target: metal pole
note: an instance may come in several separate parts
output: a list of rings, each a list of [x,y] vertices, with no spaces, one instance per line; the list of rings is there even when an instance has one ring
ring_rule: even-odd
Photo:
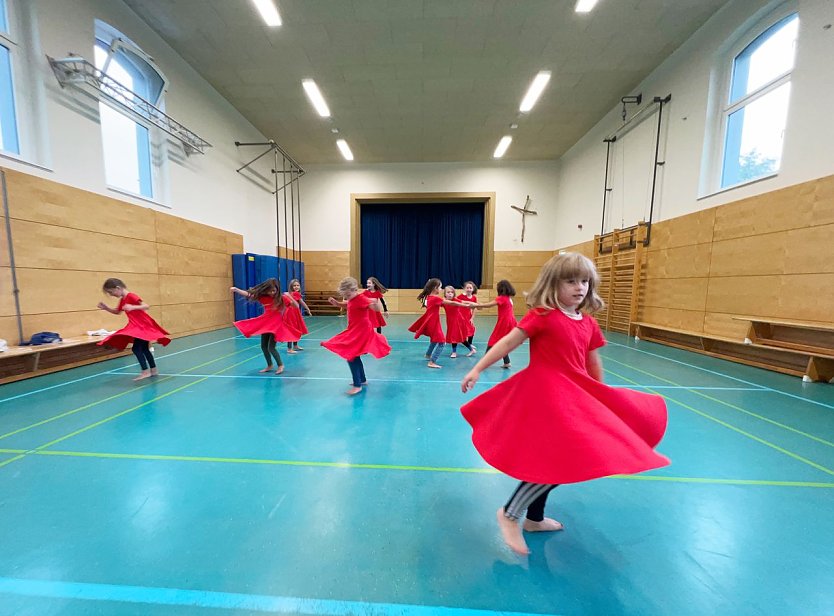
[[[602,216],[600,236],[604,234],[604,230],[607,196],[609,191],[608,182],[608,178],[610,163],[610,153],[611,145],[616,139],[616,137],[612,139],[606,139],[605,142],[607,146],[605,168],[604,191],[603,199]]]
[[[645,245],[649,244],[650,240],[653,215],[653,210],[656,190],[657,174],[658,167],[664,165],[665,161],[662,162],[658,161],[659,155],[659,149],[663,106],[671,100],[671,93],[664,98],[654,97],[654,102],[659,104],[657,129],[655,153],[653,171],[652,186],[650,200],[650,210]]]
[[[8,202],[8,196],[6,178],[5,172],[0,169],[0,184],[2,184],[2,196],[5,218],[5,222],[10,264],[12,283],[19,340],[17,344],[22,344],[24,340],[23,336],[22,321],[19,294],[20,293],[17,282],[13,243]]]
[[[291,236],[292,248],[293,270],[293,278],[298,278],[296,261],[295,238],[295,200],[294,183],[295,181],[292,174],[292,166],[291,169],[291,178],[292,182],[290,188],[291,219],[291,227],[292,231]]]
[[[285,279],[288,273],[287,258],[287,253],[289,245],[287,230],[288,223],[287,218],[287,199],[286,188],[284,188],[282,192],[283,193],[284,209],[284,248],[285,252],[284,265]],[[285,156],[282,160],[282,168],[285,172],[287,161]],[[279,257],[280,255],[280,249],[279,251]]]
[[[277,174],[273,173],[275,189],[273,194],[275,198],[276,231],[276,248],[278,257],[280,258],[280,217],[278,191],[278,178]],[[278,158],[278,154],[277,150],[273,150],[274,156],[274,167],[277,167]]]
[[[299,171],[297,175],[296,183],[296,187],[298,208],[298,259],[300,264],[299,267],[300,269],[303,265],[303,258],[301,246],[302,246],[301,219],[301,210],[300,187],[300,178],[303,172]]]

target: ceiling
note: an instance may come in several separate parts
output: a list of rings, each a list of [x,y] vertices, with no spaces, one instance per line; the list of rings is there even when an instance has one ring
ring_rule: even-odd
[[[250,0],[124,0],[127,4],[267,137],[274,139],[302,164],[342,162],[334,141],[340,136],[348,141],[358,163],[488,161],[501,136],[511,134],[514,140],[504,160],[556,160],[728,0],[602,0],[590,14],[574,13],[574,0],[275,0],[284,24],[279,28],[267,28]],[[534,75],[541,70],[552,70],[552,79],[531,113],[519,114],[518,106]],[[300,81],[315,78],[330,108],[333,118],[319,118],[306,98]]]

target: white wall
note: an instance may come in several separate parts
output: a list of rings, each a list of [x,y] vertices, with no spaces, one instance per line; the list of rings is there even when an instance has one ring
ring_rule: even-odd
[[[42,90],[42,109],[18,104],[17,114],[24,130],[40,127],[41,144],[39,154],[24,157],[46,169],[1,157],[0,164],[66,184],[172,214],[184,218],[242,234],[247,251],[275,255],[275,217],[273,197],[234,171],[261,152],[259,148],[235,148],[234,141],[263,141],[267,140],[138,17],[119,0],[12,0],[30,5],[37,37],[33,51],[32,90]],[[43,55],[63,58],[71,51],[93,62],[94,19],[101,19],[121,31],[154,58],[170,82],[165,101],[167,113],[213,145],[204,155],[185,156],[179,145],[171,143],[167,173],[159,204],[114,192],[106,186],[97,102],[82,95],[60,88]],[[269,169],[269,165],[261,165],[260,170]]]
[[[631,93],[643,92],[644,99],[672,94],[672,101],[664,110],[661,156],[666,162],[659,174],[654,220],[668,219],[827,175],[834,174],[834,121],[828,107],[834,96],[834,71],[830,60],[834,57],[834,28],[824,29],[824,25],[834,23],[834,4],[828,0],[799,0],[792,5],[800,11],[800,29],[781,169],[777,176],[715,194],[699,196],[710,84],[718,56],[729,38],[783,3],[760,0],[735,0],[724,7]],[[560,159],[560,176],[557,210],[560,223],[556,235],[556,247],[577,242],[576,224],[585,223],[582,241],[600,232],[605,164],[605,138],[621,125],[619,104]],[[623,153],[647,171],[613,179],[609,183],[621,196],[612,195],[611,228],[620,226],[625,208],[624,225],[634,224],[645,209],[643,203],[630,202],[623,207],[622,195],[646,195],[649,181],[651,148],[644,148],[646,131],[654,134],[657,117],[653,115],[637,130],[625,136],[615,153],[621,165]],[[630,107],[629,115],[637,111]]]
[[[555,231],[559,223],[556,218],[555,201],[558,185],[558,165],[553,162],[535,163],[479,164],[430,163],[360,165],[350,164],[306,167],[308,173],[302,180],[301,198],[303,207],[303,250],[323,250],[346,251],[350,249],[350,193],[485,192],[496,192],[495,251],[524,250],[552,250],[555,245]],[[521,215],[509,206],[524,206],[527,195],[531,196],[531,208],[539,213],[535,216],[528,216],[524,244],[520,242],[521,228]]]

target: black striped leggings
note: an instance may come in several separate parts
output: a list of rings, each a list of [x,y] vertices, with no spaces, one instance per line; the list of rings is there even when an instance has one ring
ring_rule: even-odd
[[[559,485],[557,484],[539,484],[524,482],[520,483],[504,507],[504,513],[505,517],[518,521],[526,509],[527,513],[526,518],[532,521],[539,522],[544,519],[544,509],[549,492]]]

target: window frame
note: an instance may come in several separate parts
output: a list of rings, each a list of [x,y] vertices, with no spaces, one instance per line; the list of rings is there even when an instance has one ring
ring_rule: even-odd
[[[6,30],[0,30],[0,46],[4,47],[8,52],[10,88],[11,106],[14,136],[16,144],[16,150],[10,149],[4,145],[0,149],[0,154],[14,158],[22,157],[24,148],[21,130],[21,122],[19,114],[21,96],[19,92],[19,69],[21,49],[20,42],[17,32],[18,26],[13,0],[0,0],[0,11],[4,11],[4,20],[6,24]]]
[[[714,64],[707,112],[708,118],[702,167],[707,171],[701,176],[699,198],[703,198],[777,176],[782,167],[770,173],[722,186],[723,173],[725,162],[728,121],[732,114],[790,82],[796,67],[796,55],[791,69],[775,77],[770,81],[734,101],[730,101],[736,60],[747,48],[776,25],[794,15],[801,20],[796,0],[790,0],[763,14],[756,15],[732,35],[718,51]]]

